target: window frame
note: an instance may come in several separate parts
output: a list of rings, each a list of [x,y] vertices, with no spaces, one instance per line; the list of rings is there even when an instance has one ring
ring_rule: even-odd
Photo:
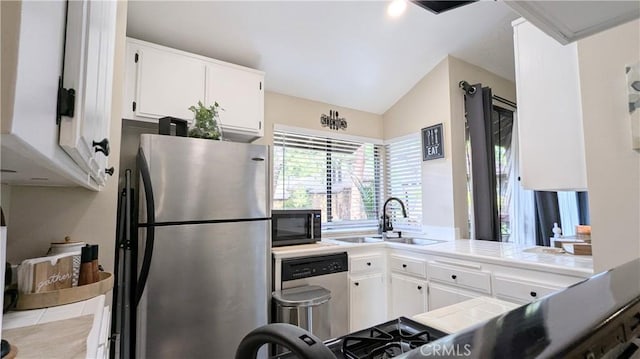
[[[336,133],[325,131],[320,131],[276,124],[274,126],[272,143],[273,164],[275,164],[275,152],[279,148],[283,148],[276,142],[280,133],[289,134],[293,136],[310,136],[317,137],[338,143],[343,142],[354,142],[372,145],[374,150],[373,154],[374,158],[373,173],[375,193],[374,198],[374,210],[376,214],[376,219],[350,220],[334,220],[331,210],[331,202],[334,196],[332,189],[333,179],[325,182],[326,188],[326,204],[322,210],[325,214],[326,221],[322,221],[322,228],[323,232],[339,231],[368,230],[376,229],[378,224],[377,218],[381,211],[384,189],[384,142],[379,139],[350,135],[342,133]],[[330,178],[335,174],[331,173],[333,152],[327,150],[327,158],[325,164],[327,170],[326,176]],[[275,166],[272,165],[272,187],[275,193],[276,189]],[[273,207],[275,196],[272,196],[271,202]]]
[[[394,222],[394,229],[421,232],[423,229],[424,223],[422,199],[423,186],[422,181],[422,163],[423,165],[422,151],[421,130],[417,132],[387,140],[384,143],[385,160],[384,183],[384,191],[385,199],[394,196],[406,201],[393,190],[394,184],[390,183],[392,182],[390,170],[410,171],[412,166],[416,166],[420,169],[414,172],[414,176],[405,176],[404,179],[414,180],[413,186],[417,186],[418,193],[412,196],[415,200],[417,204],[411,203],[404,203],[408,207],[407,211],[410,217],[412,212],[419,212],[419,215],[415,216],[415,223],[408,223],[402,218],[401,214],[400,207],[393,207],[391,217]],[[407,163],[393,164],[391,156],[391,146],[398,145],[406,151],[407,143],[412,142],[410,150],[413,162]],[[395,205],[395,201],[389,203]]]

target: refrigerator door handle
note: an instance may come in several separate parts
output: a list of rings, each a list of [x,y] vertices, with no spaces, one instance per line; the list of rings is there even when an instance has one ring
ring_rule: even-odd
[[[149,273],[153,251],[155,232],[155,207],[152,184],[148,165],[142,148],[140,148],[138,152],[137,160],[144,189],[146,205],[146,236],[144,254],[139,277],[137,282],[135,306],[137,307],[144,291]]]

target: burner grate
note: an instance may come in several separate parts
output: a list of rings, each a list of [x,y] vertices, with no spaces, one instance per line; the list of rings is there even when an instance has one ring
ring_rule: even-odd
[[[350,335],[344,337],[342,341],[342,352],[345,357],[351,359],[383,359],[393,357],[414,349],[429,342],[433,339],[429,330],[419,331],[404,323],[403,317],[397,320],[390,322]]]

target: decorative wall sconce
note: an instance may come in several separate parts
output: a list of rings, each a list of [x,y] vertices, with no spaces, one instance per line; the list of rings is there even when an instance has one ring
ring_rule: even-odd
[[[323,114],[321,115],[320,120],[322,127],[328,127],[334,130],[346,130],[347,126],[347,120],[344,118],[340,118],[338,112],[339,111],[331,110],[329,115]]]

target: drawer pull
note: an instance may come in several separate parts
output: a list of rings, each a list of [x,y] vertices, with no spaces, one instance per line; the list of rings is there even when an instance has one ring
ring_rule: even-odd
[[[359,282],[355,282],[354,284],[355,286],[359,286]]]
[[[453,274],[452,276],[451,274],[451,277],[454,281],[457,277],[457,275]]]
[[[407,268],[407,264],[402,264],[403,269],[404,268]]]
[[[422,286],[417,286],[418,291],[419,290],[422,290]]]
[[[367,262],[366,264],[367,266],[371,266],[371,262]]]
[[[537,293],[535,291],[531,291],[530,294],[531,297],[537,297]]]

